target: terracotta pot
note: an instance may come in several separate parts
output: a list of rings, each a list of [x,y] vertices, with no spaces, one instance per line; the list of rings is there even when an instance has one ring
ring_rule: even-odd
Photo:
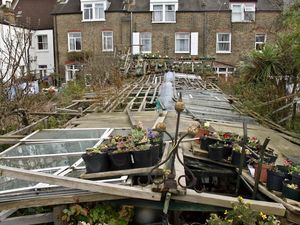
[[[200,139],[205,136],[208,136],[209,135],[209,131],[206,129],[204,128],[200,128],[199,127],[198,132],[195,136],[195,138],[200,138],[195,141],[195,142],[199,144],[200,144]]]
[[[272,170],[274,166],[275,165],[266,164],[262,164],[261,174],[260,177],[259,181],[263,183],[266,183],[267,181],[267,170]],[[255,171],[255,177],[256,177],[258,166],[258,164],[256,164],[254,165]]]

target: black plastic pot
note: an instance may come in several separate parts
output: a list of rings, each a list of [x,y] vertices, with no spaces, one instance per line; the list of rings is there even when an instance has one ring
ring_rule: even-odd
[[[292,183],[296,184],[300,186],[300,174],[294,174],[290,175],[292,176]]]
[[[285,178],[285,174],[283,172],[279,171],[268,170],[267,173],[267,187],[269,190],[273,190],[281,192],[282,190],[283,182]]]
[[[214,144],[218,142],[220,142],[220,140],[210,137],[205,136],[201,138],[200,147],[203,150],[207,150],[208,152],[208,146]]]
[[[108,154],[111,166],[111,170],[121,170],[133,168],[132,167],[131,155],[130,152],[123,152],[121,153],[110,153]]]
[[[285,177],[285,179],[291,180],[292,178],[291,174],[289,174],[289,168],[287,166],[281,165],[276,165],[277,170],[282,171],[280,172],[284,173]]]
[[[209,145],[208,150],[208,158],[212,160],[218,161],[222,161],[223,157],[223,151],[224,147],[220,145],[216,145],[212,144],[214,145]]]
[[[224,159],[226,159],[230,156],[232,155],[232,145],[225,145],[223,149],[223,155]]]
[[[109,170],[109,161],[107,153],[103,153],[101,154],[83,154],[82,157],[85,163],[86,167],[86,173],[91,173],[104,172]]]
[[[298,201],[300,201],[300,191],[299,187],[298,189],[292,189],[287,186],[287,184],[291,184],[293,182],[283,182],[282,194],[284,197]]]
[[[266,151],[265,155],[264,160],[266,163],[271,163],[269,164],[274,163],[275,163],[276,159],[277,161],[278,155],[274,153],[267,153]]]
[[[160,161],[161,155],[161,150],[162,148],[160,144],[156,145],[152,145],[150,148],[150,149],[152,152],[152,164],[151,166],[155,165]]]
[[[136,168],[148,167],[152,166],[153,160],[154,155],[153,157],[154,150],[150,149],[149,150],[135,151],[132,152],[134,161],[133,167]]]
[[[241,153],[236,151],[232,151],[232,155],[231,164],[235,165],[235,166],[239,167],[242,154]],[[248,166],[247,165],[247,155],[245,155],[243,166],[244,167]]]

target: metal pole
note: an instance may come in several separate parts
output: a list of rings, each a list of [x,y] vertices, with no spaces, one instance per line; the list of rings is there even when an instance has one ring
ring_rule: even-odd
[[[270,139],[271,138],[267,137],[264,142],[264,143],[260,148],[260,157],[257,170],[255,174],[255,182],[253,196],[253,197],[251,198],[256,199],[256,197],[258,189],[259,181],[261,173],[262,165],[264,157],[265,150],[270,140]]]
[[[244,120],[243,125],[243,135],[242,150],[242,154],[241,154],[239,167],[237,180],[236,189],[236,194],[238,193],[240,186],[240,182],[243,168],[245,157],[245,152],[247,141],[248,136],[247,135],[247,124]]]

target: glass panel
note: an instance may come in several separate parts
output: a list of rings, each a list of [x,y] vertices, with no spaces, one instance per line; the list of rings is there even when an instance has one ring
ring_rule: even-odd
[[[10,150],[1,155],[2,157],[9,156],[23,156],[31,155],[52,154],[70,153],[75,152],[84,152],[86,148],[91,147],[92,147],[98,142],[95,140],[93,141],[85,141],[54,143],[32,144],[20,145],[10,149]]]
[[[39,139],[44,139],[48,140],[53,139],[77,139],[96,138],[100,138],[106,131],[106,129],[102,129],[82,130],[70,129],[72,130],[66,130],[60,129],[62,130],[42,130],[38,132],[26,139],[26,140]]]
[[[145,33],[141,33],[141,51],[144,52],[151,52],[151,51],[152,45],[151,47],[152,42],[151,44],[152,40],[151,42],[152,34],[149,32],[143,32]]]
[[[181,52],[185,51],[186,52],[190,51],[189,50],[189,34],[187,33],[180,33],[176,34],[176,51]]]
[[[175,6],[173,5],[166,5],[166,13],[165,18],[166,16],[165,20],[168,21],[175,21]]]
[[[84,4],[84,18],[85,20],[89,20],[93,19],[93,11],[92,4]]]
[[[154,5],[153,8],[152,20],[155,21],[163,21],[163,6],[161,5]]]
[[[102,4],[95,4],[95,19],[104,19],[104,5]]]
[[[72,155],[68,156],[50,157],[31,158],[17,159],[1,159],[0,165],[7,166],[16,168],[20,168],[28,170],[42,169],[46,168],[59,167],[66,166],[70,166],[80,159],[81,155]]]

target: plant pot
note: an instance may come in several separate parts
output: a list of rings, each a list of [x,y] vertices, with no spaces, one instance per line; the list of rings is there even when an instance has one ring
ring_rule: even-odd
[[[220,140],[210,137],[205,136],[201,138],[200,147],[203,151],[204,150],[208,151],[208,146],[216,143],[219,141],[220,143]]]
[[[290,175],[292,176],[292,183],[296,184],[300,186],[300,174],[294,174]]]
[[[223,146],[219,146],[209,145],[208,150],[208,158],[212,160],[218,161],[222,161],[223,157]]]
[[[86,173],[91,173],[104,172],[109,170],[109,162],[108,155],[107,153],[104,153],[100,154],[83,154],[82,157],[85,163],[86,167]]]
[[[134,161],[134,165],[133,163],[134,168],[138,168],[149,167],[153,165],[154,157],[155,157],[155,153],[157,152],[156,156],[157,154],[158,156],[158,148],[157,150],[149,148],[151,149],[147,150],[135,151],[132,152]]]
[[[292,178],[291,174],[289,174],[289,168],[286,166],[280,165],[276,165],[277,170],[282,171],[280,172],[284,173],[285,177],[285,179],[291,180]]]
[[[110,162],[111,162],[111,170],[121,170],[133,168],[132,167],[131,155],[130,152],[123,152],[121,153],[112,153],[108,154]]]
[[[223,155],[224,159],[228,159],[228,156],[229,158],[232,154],[232,145],[225,145],[223,148]]]
[[[267,171],[272,169],[275,166],[267,164],[262,164],[262,167],[259,181],[263,183],[266,183],[267,181]],[[256,164],[254,165],[255,171],[255,177],[256,177],[258,166],[258,164]]]
[[[231,164],[237,166],[235,167],[239,167],[240,165],[240,164],[242,153],[236,151],[232,151],[232,153]],[[247,165],[247,158],[246,160],[247,155],[246,154],[244,160],[243,164],[243,167],[246,167]]]
[[[271,163],[275,163],[276,159],[277,161],[278,155],[272,152],[273,153],[270,153],[266,152],[265,154],[264,161],[271,164]]]
[[[282,190],[282,186],[283,186],[282,182],[283,182],[285,178],[285,174],[283,172],[279,171],[268,170],[267,173],[267,187],[269,190],[273,190],[281,192]]]
[[[299,187],[298,189],[293,189],[288,187],[287,184],[291,184],[293,182],[283,182],[282,195],[283,196],[290,199],[297,200],[295,201],[300,201],[300,191]]]
[[[195,142],[199,144],[200,144],[200,141],[202,137],[210,135],[209,134],[209,130],[204,128],[199,128],[197,134],[196,133],[195,138],[200,138],[195,141]]]
[[[150,149],[152,152],[152,165],[150,166],[156,165],[160,160],[161,156],[160,153],[161,155],[161,150],[162,148],[160,144],[156,145],[154,145],[150,147]]]

